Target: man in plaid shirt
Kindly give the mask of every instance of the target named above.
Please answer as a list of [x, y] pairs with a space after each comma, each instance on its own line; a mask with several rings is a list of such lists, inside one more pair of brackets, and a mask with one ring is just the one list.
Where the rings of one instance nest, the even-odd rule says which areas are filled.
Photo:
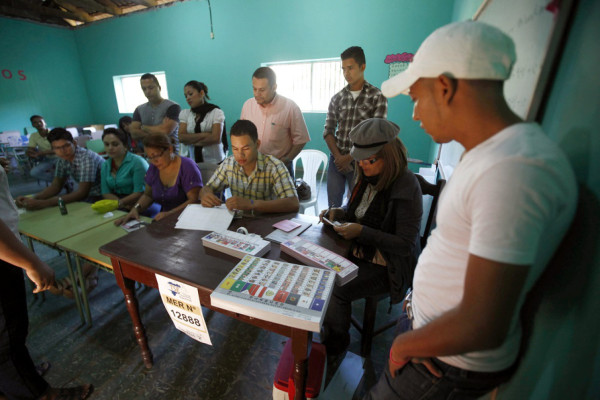
[[345, 50], [341, 55], [343, 73], [348, 85], [331, 98], [325, 124], [323, 136], [331, 153], [330, 157], [327, 180], [328, 202], [330, 207], [341, 207], [346, 186], [352, 191], [354, 171], [354, 163], [349, 153], [352, 144], [349, 138], [349, 131], [360, 122], [370, 118], [387, 118], [387, 100], [378, 88], [368, 83], [364, 78], [364, 73], [366, 66], [365, 56], [362, 48], [354, 46]]
[[58, 196], [70, 176], [79, 184], [76, 190], [61, 196], [65, 203], [80, 201], [88, 201], [92, 202], [101, 199], [100, 176], [101, 167], [104, 162], [103, 158], [96, 153], [78, 146], [70, 132], [63, 128], [55, 128], [47, 135], [55, 154], [59, 157], [53, 181], [49, 186], [31, 198], [21, 196], [17, 198], [17, 205], [25, 207], [29, 210], [41, 209], [58, 205]]
[[286, 212], [297, 212], [299, 208], [299, 203], [293, 182], [285, 165], [275, 157], [270, 155], [264, 155], [257, 150], [260, 145], [256, 126], [249, 120], [239, 120], [231, 127], [230, 138], [233, 155], [227, 158], [219, 167], [201, 191], [200, 196], [203, 207], [212, 207], [220, 205], [222, 201], [213, 193], [220, 192], [229, 186], [233, 196], [226, 200], [227, 209], [267, 213]]

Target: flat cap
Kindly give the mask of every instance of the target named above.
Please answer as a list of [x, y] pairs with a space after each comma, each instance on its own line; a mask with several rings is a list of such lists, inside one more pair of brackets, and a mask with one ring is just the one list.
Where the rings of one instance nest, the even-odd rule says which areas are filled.
[[400, 131], [400, 127], [394, 123], [388, 120], [380, 118], [373, 118], [362, 121], [358, 124], [350, 131], [349, 135], [353, 144], [350, 153], [354, 160], [361, 160], [366, 159], [375, 154], [386, 144], [390, 142], [396, 138]]

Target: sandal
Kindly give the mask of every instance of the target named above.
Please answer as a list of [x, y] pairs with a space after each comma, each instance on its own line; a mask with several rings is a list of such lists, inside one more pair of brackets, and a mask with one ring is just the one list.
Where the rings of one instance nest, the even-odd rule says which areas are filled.
[[[85, 283], [85, 287], [88, 294], [94, 289], [98, 286], [98, 268], [92, 264], [86, 263], [83, 267], [83, 278]], [[57, 295], [61, 295], [70, 299], [74, 299], [74, 292], [73, 285], [69, 277], [64, 277], [63, 279], [56, 281], [56, 285], [49, 289], [52, 294]]]
[[83, 400], [88, 398], [92, 393], [94, 389], [93, 384], [88, 384], [80, 386], [65, 388], [51, 388], [45, 393], [47, 394], [40, 399], [47, 400]]
[[94, 289], [98, 286], [98, 267], [92, 264], [86, 263], [83, 267], [83, 271], [86, 290], [88, 294]]
[[74, 292], [72, 283], [69, 277], [64, 278], [58, 282], [58, 286], [63, 288], [62, 289], [62, 295], [67, 298], [72, 299], [74, 298]]
[[55, 282], [55, 286], [50, 287], [49, 291], [53, 294], [59, 296], [64, 296], [73, 300], [74, 296], [72, 285], [69, 276], [62, 279]]
[[49, 369], [51, 366], [51, 364], [49, 362], [45, 361], [39, 364], [35, 367], [38, 374], [39, 375], [43, 377]]

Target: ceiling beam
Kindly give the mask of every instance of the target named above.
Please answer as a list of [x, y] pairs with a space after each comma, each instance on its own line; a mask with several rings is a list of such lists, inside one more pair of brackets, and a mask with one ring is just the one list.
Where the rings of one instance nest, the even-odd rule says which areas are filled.
[[[67, 18], [75, 20], [80, 22], [84, 22], [84, 20], [78, 16], [70, 12], [42, 6], [38, 6], [19, 0], [13, 0], [12, 4], [20, 8], [16, 8], [4, 6], [0, 6], [0, 12], [4, 14], [17, 16], [28, 19], [32, 19], [40, 21], [41, 17]], [[36, 14], [37, 18], [32, 17], [32, 12]]]
[[111, 15], [116, 15], [115, 11], [115, 7], [111, 8], [106, 6], [99, 1], [91, 0], [81, 0], [73, 1], [71, 0], [71, 3], [74, 3], [85, 11], [90, 10], [101, 13], [105, 13]]
[[157, 1], [155, 0], [131, 0], [133, 3], [143, 5], [147, 7], [154, 7], [158, 5]]
[[82, 20], [85, 22], [91, 22], [94, 20], [88, 13], [69, 3], [68, 1], [64, 0], [54, 0], [55, 3], [69, 11], [77, 16]]
[[96, 2], [100, 3], [105, 6], [106, 9], [111, 11], [104, 11], [112, 15], [121, 15], [123, 14], [123, 10], [121, 8], [116, 6], [115, 4], [108, 0], [96, 0]]

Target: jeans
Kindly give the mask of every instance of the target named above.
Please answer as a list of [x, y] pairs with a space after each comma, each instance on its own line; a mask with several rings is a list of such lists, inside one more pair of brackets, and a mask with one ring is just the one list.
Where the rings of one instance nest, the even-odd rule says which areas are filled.
[[25, 284], [22, 269], [0, 260], [0, 393], [10, 399], [36, 399], [42, 396], [48, 388], [48, 384], [37, 372], [26, 346], [26, 339], [28, 331], [28, 316], [26, 302]]
[[288, 163], [285, 163], [286, 168], [287, 168], [289, 173], [291, 177], [293, 182], [295, 181], [295, 178], [293, 166], [293, 161], [289, 161]]
[[335, 164], [335, 160], [332, 154], [330, 154], [329, 164], [328, 168], [327, 177], [328, 206], [333, 207], [341, 207], [343, 202], [343, 198], [347, 184], [349, 192], [351, 192], [353, 188], [353, 184], [355, 163], [352, 164], [353, 168], [351, 171], [343, 173], [338, 170]]
[[54, 177], [55, 170], [55, 166], [57, 159], [42, 158], [38, 164], [31, 168], [30, 175], [34, 178], [38, 180], [44, 180], [42, 181], [52, 182]]
[[333, 290], [323, 323], [322, 342], [326, 347], [328, 355], [338, 355], [347, 349], [350, 341], [349, 331], [351, 323], [351, 302], [368, 296], [389, 293], [390, 288], [389, 280], [386, 267], [380, 266], [364, 261], [352, 257], [350, 260], [359, 266], [358, 275], [353, 279], [342, 286], [335, 285]]
[[[412, 400], [477, 399], [489, 392], [499, 385], [509, 380], [516, 368], [512, 367], [498, 372], [474, 372], [451, 366], [433, 357], [432, 361], [443, 375], [440, 379], [432, 375], [423, 364], [409, 362], [396, 372], [396, 376], [392, 377], [386, 364], [383, 372], [379, 380], [362, 400], [374, 400], [393, 399]], [[412, 329], [412, 324], [404, 312], [398, 322], [399, 335]]]

